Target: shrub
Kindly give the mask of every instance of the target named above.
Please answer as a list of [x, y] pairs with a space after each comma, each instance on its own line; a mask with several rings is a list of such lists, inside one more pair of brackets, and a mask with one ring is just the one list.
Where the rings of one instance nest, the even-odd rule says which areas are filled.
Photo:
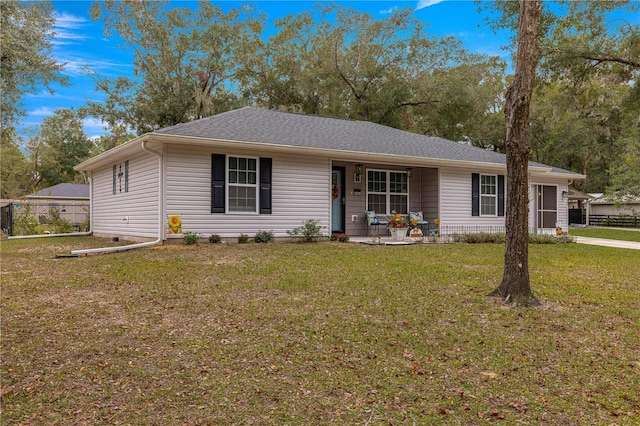
[[255, 243], [267, 243], [273, 241], [275, 237], [273, 231], [258, 231], [253, 238]]
[[238, 238], [237, 242], [241, 244], [248, 243], [249, 241], [249, 236], [246, 234], [241, 234]]
[[90, 219], [88, 216], [87, 219], [80, 224], [80, 231], [83, 232], [88, 232], [90, 228]]
[[565, 234], [561, 235], [541, 234], [529, 234], [529, 244], [563, 244], [575, 242], [572, 236]]
[[16, 215], [17, 219], [14, 220], [13, 227], [13, 235], [33, 235], [38, 234], [38, 222], [36, 218], [32, 216], [30, 211], [31, 209], [29, 205], [25, 205], [20, 215]]
[[[470, 234], [458, 234], [454, 236], [454, 242], [462, 242], [471, 244], [478, 243], [483, 243], [504, 244], [506, 240], [506, 235], [503, 233], [474, 233]], [[549, 234], [535, 234], [529, 233], [529, 244], [561, 244], [570, 243], [574, 241], [573, 237], [566, 235], [562, 235], [558, 236]]]
[[562, 244], [573, 243], [575, 242], [575, 238], [573, 236], [566, 234], [562, 234], [564, 235], [556, 236], [553, 243], [558, 244]]
[[321, 231], [325, 226], [318, 225], [320, 221], [313, 219], [308, 219], [304, 221], [303, 226], [295, 228], [292, 230], [287, 230], [286, 233], [292, 237], [303, 237], [305, 242], [310, 242], [321, 239], [323, 236]]
[[184, 232], [183, 236], [183, 240], [184, 244], [188, 245], [192, 245], [197, 243], [200, 236], [196, 233], [187, 231], [188, 232]]
[[498, 233], [474, 233], [470, 234], [465, 234], [461, 236], [461, 241], [467, 243], [489, 243], [500, 244], [505, 243], [506, 234]]
[[76, 228], [69, 222], [64, 219], [60, 218], [59, 218], [54, 222], [55, 228], [55, 232], [60, 234], [65, 233], [69, 233], [76, 232]]
[[209, 238], [209, 242], [213, 244], [217, 244], [222, 242], [222, 239], [220, 235], [216, 234], [212, 234]]
[[346, 242], [348, 242], [350, 237], [346, 234], [332, 234], [330, 238], [331, 241]]

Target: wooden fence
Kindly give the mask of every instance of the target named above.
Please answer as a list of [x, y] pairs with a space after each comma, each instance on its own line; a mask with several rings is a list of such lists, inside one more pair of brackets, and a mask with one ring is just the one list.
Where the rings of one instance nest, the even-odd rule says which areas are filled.
[[596, 226], [626, 227], [640, 227], [640, 216], [622, 215], [589, 215], [589, 225]]

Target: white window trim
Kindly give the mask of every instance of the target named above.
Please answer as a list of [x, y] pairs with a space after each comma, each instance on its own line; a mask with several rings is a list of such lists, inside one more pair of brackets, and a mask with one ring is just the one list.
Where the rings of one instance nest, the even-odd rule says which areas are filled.
[[[479, 181], [480, 179], [479, 186], [480, 186], [479, 191], [479, 217], [498, 217], [498, 175], [490, 174], [480, 174]], [[495, 194], [482, 194], [483, 186], [483, 182], [482, 184], [483, 177], [495, 177]], [[495, 214], [483, 214], [482, 210], [483, 202], [483, 198], [494, 198], [494, 208]]]
[[[365, 203], [367, 209], [369, 208], [368, 197], [370, 194], [377, 195], [385, 195], [386, 202], [385, 205], [386, 212], [375, 212], [380, 214], [387, 215], [392, 214], [391, 207], [391, 195], [402, 195], [406, 193], [395, 193], [390, 192], [391, 185], [390, 182], [390, 173], [397, 173], [404, 174], [406, 177], [407, 172], [403, 170], [385, 169], [365, 169], [366, 185]], [[368, 174], [369, 171], [376, 172], [384, 172], [386, 175], [386, 184], [387, 192], [377, 192], [369, 191], [368, 186], [369, 181]], [[408, 214], [410, 203], [409, 195], [410, 193], [410, 180], [407, 176], [406, 180], [407, 182], [407, 190], [406, 194], [407, 204], [407, 212], [402, 214]]]
[[[241, 155], [227, 154], [225, 160], [225, 210], [226, 214], [235, 215], [258, 215], [260, 206], [260, 164], [259, 157]], [[253, 159], [256, 161], [256, 184], [230, 184], [229, 173], [229, 164], [232, 157], [236, 158]], [[256, 191], [256, 206], [255, 211], [231, 211], [229, 205], [229, 189], [231, 186], [238, 187], [254, 187]]]

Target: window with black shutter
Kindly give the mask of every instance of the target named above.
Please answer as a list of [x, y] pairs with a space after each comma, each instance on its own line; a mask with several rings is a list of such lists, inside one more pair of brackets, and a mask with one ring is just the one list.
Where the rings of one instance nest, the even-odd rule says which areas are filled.
[[222, 154], [212, 154], [211, 213], [250, 213], [271, 214], [272, 208], [272, 200], [271, 196], [272, 186], [272, 158], [263, 158], [232, 156], [226, 156]]
[[472, 216], [484, 216], [489, 217], [504, 216], [504, 200], [505, 186], [504, 175], [492, 175], [473, 173], [472, 176]]

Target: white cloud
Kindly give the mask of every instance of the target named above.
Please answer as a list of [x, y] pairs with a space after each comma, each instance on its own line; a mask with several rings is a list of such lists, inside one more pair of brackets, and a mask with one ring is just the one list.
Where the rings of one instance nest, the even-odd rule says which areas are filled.
[[83, 125], [85, 133], [93, 138], [105, 134], [105, 124], [99, 119], [92, 117], [88, 117], [83, 120]]
[[398, 10], [398, 7], [396, 6], [394, 6], [388, 9], [382, 10], [381, 9], [379, 13], [382, 14], [392, 14]]
[[121, 74], [130, 68], [132, 68], [132, 64], [126, 64], [105, 60], [86, 58], [80, 59], [66, 58], [59, 56], [56, 60], [58, 64], [64, 65], [64, 69], [62, 73], [68, 76], [74, 77], [81, 76], [89, 76], [94, 73], [103, 74]]
[[53, 99], [57, 99], [57, 100], [61, 99], [73, 101], [80, 102], [84, 101], [84, 98], [67, 94], [61, 93], [61, 89], [57, 89], [56, 91], [52, 93], [46, 90], [41, 90], [40, 92], [32, 94], [26, 94], [24, 98], [35, 99], [39, 99], [41, 103], [43, 101], [47, 101]]
[[29, 111], [28, 114], [30, 116], [46, 117], [53, 116], [54, 114], [54, 109], [49, 107], [39, 107], [32, 111]]
[[82, 33], [82, 30], [90, 23], [86, 18], [64, 13], [55, 13], [54, 17], [56, 21], [53, 30], [55, 34], [52, 43], [55, 45], [77, 44], [82, 41], [88, 39], [87, 35]]
[[446, 0], [419, 0], [417, 4], [415, 9], [417, 10], [431, 6], [442, 2]]
[[84, 27], [88, 22], [86, 18], [65, 13], [55, 13], [54, 16], [56, 20], [55, 26], [56, 28], [75, 29], [79, 29]]

